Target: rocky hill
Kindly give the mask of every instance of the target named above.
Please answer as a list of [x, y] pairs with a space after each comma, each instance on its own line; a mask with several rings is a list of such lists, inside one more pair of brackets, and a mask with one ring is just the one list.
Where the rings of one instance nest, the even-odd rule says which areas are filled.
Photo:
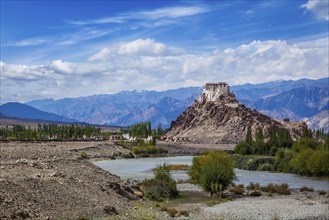
[[175, 120], [171, 123], [171, 131], [167, 134], [167, 138], [174, 140], [187, 140], [196, 143], [202, 143], [233, 144], [239, 142], [245, 138], [248, 127], [250, 126], [254, 137], [258, 128], [262, 128], [265, 138], [268, 137], [269, 131], [271, 127], [284, 128], [289, 129], [293, 138], [300, 137], [306, 125], [304, 122], [296, 122], [292, 123], [275, 120], [265, 115], [258, 112], [254, 109], [248, 108], [237, 100], [234, 94], [229, 92], [228, 94], [222, 94], [214, 101], [210, 101], [207, 95], [204, 93]]

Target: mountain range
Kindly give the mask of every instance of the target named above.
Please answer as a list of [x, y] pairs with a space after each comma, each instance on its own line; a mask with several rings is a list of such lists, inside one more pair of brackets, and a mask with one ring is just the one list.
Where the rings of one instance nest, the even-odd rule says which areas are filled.
[[[161, 91], [124, 91], [114, 94], [106, 94], [75, 98], [66, 98], [57, 100], [49, 99], [35, 100], [25, 103], [25, 104], [40, 110], [58, 115], [67, 118], [87, 123], [124, 126], [128, 126], [134, 123], [150, 120], [153, 126], [157, 126], [160, 122], [163, 127], [170, 127], [172, 121], [176, 119], [203, 91], [203, 86], [198, 87], [190, 87]], [[265, 114], [278, 119], [288, 118], [293, 121], [296, 120], [306, 120], [316, 115], [325, 110], [329, 110], [329, 78], [324, 78], [315, 80], [307, 79], [301, 79], [296, 81], [290, 80], [287, 81], [283, 80], [257, 84], [250, 84], [231, 86], [231, 91], [236, 95], [237, 99], [248, 107], [255, 109]], [[317, 129], [319, 125], [309, 122], [309, 126]], [[321, 116], [326, 115], [321, 113], [317, 120], [311, 120], [315, 123], [321, 120]]]
[[78, 122], [77, 120], [71, 119], [58, 115], [39, 110], [35, 108], [28, 105], [23, 104], [16, 102], [10, 102], [0, 106], [0, 116], [3, 118], [8, 117], [13, 118], [32, 119], [48, 121], [59, 122], [74, 123]]

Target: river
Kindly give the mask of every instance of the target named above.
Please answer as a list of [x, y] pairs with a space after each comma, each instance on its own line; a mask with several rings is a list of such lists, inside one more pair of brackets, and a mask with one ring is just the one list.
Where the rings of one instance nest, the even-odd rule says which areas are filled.
[[[140, 180], [153, 177], [152, 169], [164, 163], [169, 164], [182, 164], [191, 165], [193, 156], [179, 156], [175, 157], [149, 158], [129, 159], [107, 160], [92, 162], [101, 168], [119, 176], [124, 179], [136, 179]], [[235, 169], [236, 179], [234, 182], [237, 184], [242, 184], [247, 185], [251, 182], [257, 182], [261, 185], [266, 185], [269, 183], [279, 184], [284, 183], [288, 183], [290, 188], [295, 189], [300, 188], [304, 186], [311, 187], [317, 190], [324, 190], [329, 191], [329, 180], [320, 180], [312, 178], [299, 176], [298, 175], [282, 173], [273, 173], [265, 171], [249, 171], [245, 170]], [[185, 171], [172, 171], [172, 175], [175, 180], [182, 179], [184, 180], [189, 178]]]

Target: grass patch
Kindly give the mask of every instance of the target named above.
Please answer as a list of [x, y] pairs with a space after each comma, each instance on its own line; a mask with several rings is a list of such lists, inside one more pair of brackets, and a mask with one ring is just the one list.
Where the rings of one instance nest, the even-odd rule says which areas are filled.
[[182, 179], [178, 179], [176, 182], [177, 184], [190, 183], [191, 183], [191, 180], [189, 179], [184, 179], [186, 180]]
[[167, 167], [170, 168], [168, 169], [172, 171], [177, 170], [189, 170], [190, 168], [191, 167], [185, 164], [168, 164]]
[[203, 191], [202, 192], [188, 191], [182, 191], [177, 198], [172, 199], [168, 202], [163, 202], [159, 203], [161, 208], [162, 209], [176, 207], [182, 204], [193, 204], [202, 203], [211, 206], [221, 203], [226, 202], [230, 201], [229, 200], [225, 198], [220, 199], [222, 200], [214, 199], [210, 198], [210, 194]]
[[109, 220], [113, 220], [132, 219], [138, 219], [149, 220], [153, 220], [157, 219], [156, 216], [156, 215], [152, 209], [150, 208], [152, 207], [149, 203], [141, 201], [132, 201], [132, 205], [135, 207], [129, 209], [124, 213], [121, 215], [115, 215], [109, 216], [105, 219]]

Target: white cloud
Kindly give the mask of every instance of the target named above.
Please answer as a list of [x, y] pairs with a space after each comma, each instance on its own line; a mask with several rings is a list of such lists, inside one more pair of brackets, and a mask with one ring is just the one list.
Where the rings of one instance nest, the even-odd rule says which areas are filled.
[[134, 41], [120, 45], [118, 49], [118, 54], [127, 55], [159, 55], [163, 54], [168, 51], [166, 46], [164, 44], [156, 42], [152, 39], [148, 39], [142, 40], [144, 39], [139, 39]]
[[90, 57], [89, 60], [90, 61], [100, 60], [105, 61], [109, 55], [110, 53], [110, 49], [108, 48], [104, 48], [102, 49], [98, 52]]
[[102, 24], [105, 23], [123, 23], [129, 20], [137, 19], [138, 20], [147, 20], [170, 19], [175, 19], [180, 17], [184, 17], [191, 16], [208, 12], [210, 9], [203, 6], [182, 6], [178, 7], [172, 7], [160, 8], [152, 10], [144, 11], [138, 11], [128, 12], [117, 16], [111, 17], [107, 17], [98, 19], [82, 21], [68, 21], [68, 23], [76, 25]]
[[89, 61], [97, 61], [95, 60], [103, 61], [107, 60], [110, 56], [112, 54], [112, 59], [114, 55], [115, 56], [121, 56], [125, 55], [132, 56], [164, 56], [168, 55], [177, 54], [181, 52], [181, 51], [175, 48], [168, 47], [164, 44], [156, 41], [152, 39], [146, 38], [148, 39], [138, 39], [134, 41], [128, 42], [123, 42], [113, 46], [110, 48], [106, 47], [89, 57]]
[[33, 46], [39, 45], [49, 42], [45, 39], [37, 38], [33, 38], [29, 39], [25, 39], [20, 41], [14, 42], [8, 42], [3, 45], [5, 46], [16, 46], [20, 47]]
[[181, 51], [177, 53], [167, 45], [155, 41], [151, 39], [141, 39], [104, 48], [89, 58], [89, 61], [79, 63], [60, 60], [55, 60], [48, 64], [34, 66], [14, 64], [0, 63], [1, 68], [2, 100], [28, 101], [32, 99], [49, 97], [53, 98], [74, 97], [136, 89], [159, 90], [177, 88], [184, 86], [200, 86], [206, 82], [225, 81], [231, 84], [258, 83], [272, 80], [328, 77], [328, 42], [326, 38], [292, 44], [281, 40], [255, 41], [233, 48], [219, 49], [209, 52], [195, 54]]
[[191, 6], [189, 7], [172, 7], [156, 9], [152, 11], [145, 11], [137, 13], [136, 12], [136, 17], [148, 19], [170, 18], [175, 18], [182, 17], [191, 16], [208, 12], [210, 9], [204, 7], [196, 6]]
[[308, 2], [302, 5], [301, 6], [301, 7], [306, 9], [310, 11], [315, 14], [316, 17], [321, 20], [329, 20], [329, 1], [327, 0], [308, 0]]

